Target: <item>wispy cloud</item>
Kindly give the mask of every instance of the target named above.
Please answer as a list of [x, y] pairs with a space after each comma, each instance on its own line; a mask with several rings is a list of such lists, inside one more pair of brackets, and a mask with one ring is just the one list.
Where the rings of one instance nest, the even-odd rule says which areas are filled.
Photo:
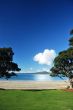
[[28, 68], [24, 70], [21, 71], [21, 73], [33, 73], [34, 72], [32, 67]]
[[50, 72], [50, 69], [47, 65], [46, 67], [42, 67], [37, 69], [36, 72], [42, 72], [43, 71]]
[[55, 50], [51, 49], [52, 50], [46, 49], [42, 52], [41, 53], [37, 53], [33, 58], [33, 60], [37, 62], [38, 63], [43, 65], [43, 64], [51, 66], [55, 57], [56, 57], [56, 53]]
[[[49, 68], [47, 67], [34, 68], [30, 67], [31, 68], [28, 68], [24, 70], [21, 71], [21, 73], [33, 73], [45, 71], [49, 72]], [[19, 71], [19, 73], [20, 73], [20, 72]]]

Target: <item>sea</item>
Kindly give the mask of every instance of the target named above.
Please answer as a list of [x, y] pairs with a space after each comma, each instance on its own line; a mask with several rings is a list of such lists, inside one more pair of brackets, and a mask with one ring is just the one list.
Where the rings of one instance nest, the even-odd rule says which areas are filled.
[[[27, 81], [53, 81], [60, 80], [58, 81], [63, 80], [67, 80], [67, 77], [61, 77], [63, 78], [57, 77], [52, 77], [48, 74], [43, 74], [29, 73], [17, 73], [17, 76], [13, 76], [7, 80], [13, 80], [24, 81], [22, 80]], [[6, 80], [8, 79], [3, 78], [0, 78], [0, 80]]]

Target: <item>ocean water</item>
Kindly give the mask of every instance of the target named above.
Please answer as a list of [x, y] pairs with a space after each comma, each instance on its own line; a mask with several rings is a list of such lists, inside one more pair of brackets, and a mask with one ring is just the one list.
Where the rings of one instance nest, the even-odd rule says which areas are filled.
[[[48, 74], [42, 74], [28, 73], [18, 73], [17, 76], [13, 76], [7, 80], [18, 80], [21, 81], [21, 80], [28, 81], [45, 81], [58, 80], [66, 80], [68, 78], [64, 77], [62, 78], [56, 77], [52, 77]], [[5, 78], [0, 78], [0, 80], [6, 80]]]

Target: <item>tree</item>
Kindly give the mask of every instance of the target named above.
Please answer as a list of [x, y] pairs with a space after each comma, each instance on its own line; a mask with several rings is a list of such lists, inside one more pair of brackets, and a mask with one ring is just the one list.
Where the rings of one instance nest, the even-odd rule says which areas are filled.
[[17, 74], [13, 73], [16, 71], [20, 71], [22, 69], [18, 68], [18, 65], [17, 64], [13, 62], [13, 56], [14, 54], [12, 48], [0, 48], [0, 77], [5, 77], [7, 79], [11, 77], [11, 76], [15, 76]]
[[49, 75], [54, 76], [65, 76], [69, 78], [72, 89], [73, 87], [73, 31], [72, 29], [70, 33], [71, 37], [69, 40], [69, 45], [70, 47], [66, 50], [63, 51], [58, 54], [58, 55], [54, 60], [54, 65], [51, 69], [51, 74]]

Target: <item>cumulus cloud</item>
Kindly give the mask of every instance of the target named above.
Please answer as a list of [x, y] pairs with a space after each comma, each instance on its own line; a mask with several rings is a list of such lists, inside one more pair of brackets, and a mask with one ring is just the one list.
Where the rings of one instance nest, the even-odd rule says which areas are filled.
[[39, 63], [39, 64], [43, 64], [51, 66], [55, 57], [56, 57], [56, 53], [55, 50], [51, 49], [52, 50], [46, 49], [41, 53], [37, 53], [33, 58], [33, 60]]

